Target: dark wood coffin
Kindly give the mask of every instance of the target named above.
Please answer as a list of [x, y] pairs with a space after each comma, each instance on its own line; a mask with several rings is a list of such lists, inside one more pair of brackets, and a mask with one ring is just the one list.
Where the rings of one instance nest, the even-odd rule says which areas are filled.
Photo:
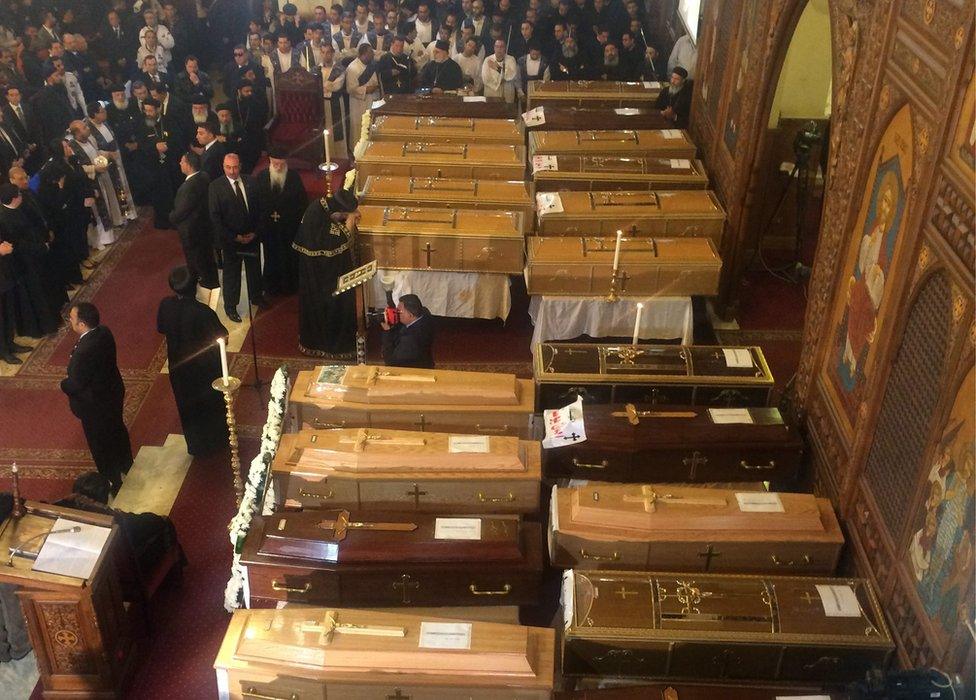
[[262, 539], [262, 518], [256, 518], [243, 545], [241, 563], [247, 567], [248, 589], [251, 597], [260, 601], [285, 601], [317, 605], [353, 607], [452, 606], [511, 605], [537, 604], [540, 596], [544, 563], [541, 526], [537, 523], [523, 523], [521, 530], [521, 557], [515, 561], [431, 562], [412, 562], [384, 561], [360, 563], [321, 563], [299, 558], [271, 556], [258, 552]]
[[796, 427], [785, 421], [777, 408], [751, 407], [731, 412], [719, 408], [714, 414], [706, 407], [633, 405], [633, 417], [625, 404], [603, 405], [583, 405], [587, 441], [543, 451], [543, 470], [547, 479], [570, 478], [620, 482], [640, 482], [657, 481], [702, 483], [720, 481], [763, 480], [780, 484], [794, 481], [798, 477], [803, 450], [803, 442]]
[[625, 107], [637, 105], [653, 106], [660, 92], [666, 85], [656, 81], [638, 82], [587, 80], [564, 80], [560, 81], [529, 81], [527, 93], [527, 107], [532, 108], [539, 106], [566, 105], [608, 107]]
[[655, 683], [617, 687], [591, 688], [561, 691], [554, 694], [554, 700], [790, 700], [794, 698], [826, 698], [830, 700], [842, 700], [848, 696], [843, 693], [825, 693], [818, 687], [799, 687], [795, 685], [750, 685], [663, 683]]
[[584, 107], [552, 104], [546, 104], [542, 109], [544, 123], [525, 127], [526, 131], [571, 131], [598, 125], [604, 129], [620, 130], [631, 129], [663, 129], [672, 128], [673, 124], [663, 117], [658, 109], [652, 107]]
[[[533, 349], [538, 409], [558, 408], [573, 402], [579, 394], [586, 404], [676, 404], [719, 407], [766, 406], [775, 382], [760, 347], [726, 347], [710, 346], [578, 344], [565, 342], [539, 343]], [[729, 367], [724, 350], [745, 352], [752, 359], [748, 367]]]
[[371, 109], [372, 118], [390, 115], [460, 117], [469, 118], [513, 119], [518, 116], [516, 103], [509, 104], [502, 98], [487, 97], [482, 101], [467, 102], [459, 95], [449, 94], [435, 95], [389, 94], [382, 100], [382, 105]]
[[887, 668], [894, 646], [875, 592], [866, 579], [840, 578], [710, 575], [706, 574], [685, 575], [635, 572], [575, 572], [567, 572], [564, 582], [565, 619], [562, 665], [565, 676], [601, 676], [708, 681], [843, 683], [863, 679], [868, 671]]
[[521, 557], [518, 516], [466, 516], [462, 518], [449, 518], [417, 513], [375, 512], [351, 512], [342, 508], [285, 512], [262, 518], [262, 539], [257, 552], [271, 556], [291, 557], [335, 563], [390, 562], [410, 563], [415, 562], [518, 561]]

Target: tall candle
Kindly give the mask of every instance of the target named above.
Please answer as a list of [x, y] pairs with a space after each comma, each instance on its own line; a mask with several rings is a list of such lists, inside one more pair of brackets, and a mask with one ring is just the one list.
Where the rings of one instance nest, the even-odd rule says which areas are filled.
[[619, 266], [619, 260], [621, 248], [623, 234], [621, 230], [617, 230], [616, 239], [613, 262], [613, 268], [614, 275], [617, 271]]
[[225, 385], [229, 384], [229, 374], [226, 344], [226, 339], [222, 337], [216, 339], [220, 349], [220, 355], [222, 374], [223, 381]]
[[323, 136], [325, 148], [325, 160], [326, 164], [331, 163], [331, 159], [329, 143], [329, 130], [325, 129], [323, 132]]
[[643, 309], [643, 303], [637, 303], [637, 307], [634, 328], [633, 333], [632, 344], [635, 345], [638, 343], [641, 322]]

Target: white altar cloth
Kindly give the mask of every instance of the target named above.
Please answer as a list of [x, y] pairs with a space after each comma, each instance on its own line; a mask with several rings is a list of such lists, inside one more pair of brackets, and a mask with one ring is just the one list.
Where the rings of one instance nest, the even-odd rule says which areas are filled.
[[405, 294], [411, 293], [416, 294], [433, 315], [458, 318], [507, 319], [511, 306], [510, 280], [508, 274], [436, 271], [432, 270], [388, 270], [380, 269], [367, 286], [368, 294], [367, 306], [374, 308], [385, 307], [385, 294], [382, 284], [384, 278], [394, 277], [393, 296], [395, 301]]
[[585, 334], [593, 338], [610, 337], [632, 337], [636, 314], [636, 303], [644, 303], [639, 337], [643, 340], [665, 340], [680, 338], [683, 345], [693, 344], [693, 318], [691, 297], [622, 298], [612, 304], [602, 298], [549, 296], [534, 295], [530, 298], [529, 313], [535, 327], [532, 339], [532, 347], [541, 342], [572, 339]]

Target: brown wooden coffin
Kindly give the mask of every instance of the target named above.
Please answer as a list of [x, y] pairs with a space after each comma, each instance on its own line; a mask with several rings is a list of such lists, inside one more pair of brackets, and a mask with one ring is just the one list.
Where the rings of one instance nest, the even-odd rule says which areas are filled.
[[[232, 700], [278, 699], [297, 700], [325, 700], [329, 698], [421, 698], [442, 699], [463, 697], [475, 700], [547, 700], [554, 684], [554, 630], [438, 616], [308, 607], [281, 610], [235, 610], [214, 664], [220, 696]], [[316, 629], [334, 625], [337, 629], [327, 637]]]
[[324, 365], [316, 367], [315, 378], [304, 389], [306, 396], [323, 401], [352, 401], [371, 404], [414, 404], [419, 403], [457, 405], [514, 405], [518, 403], [518, 386], [514, 374], [414, 368], [398, 368], [364, 364], [360, 365]]
[[305, 427], [316, 429], [371, 427], [426, 431], [518, 436], [527, 439], [533, 439], [532, 420], [535, 398], [531, 380], [515, 379], [515, 401], [514, 405], [492, 404], [458, 404], [434, 403], [426, 399], [413, 404], [391, 403], [368, 403], [316, 397], [315, 388], [317, 372], [304, 371], [297, 374], [289, 402], [289, 415], [293, 431]]
[[702, 162], [698, 160], [665, 158], [592, 155], [587, 156], [562, 155], [558, 156], [536, 159], [529, 163], [536, 192], [557, 191], [615, 191], [705, 189], [709, 186], [708, 175]]
[[557, 408], [571, 403], [581, 394], [585, 404], [674, 404], [721, 407], [767, 406], [774, 381], [761, 349], [756, 346], [742, 347], [654, 345], [650, 344], [627, 345], [583, 344], [552, 342], [539, 344], [533, 348], [535, 377], [539, 409]]
[[574, 676], [605, 676], [708, 681], [844, 683], [863, 679], [868, 671], [886, 669], [894, 648], [875, 592], [867, 579], [703, 574], [692, 575], [634, 572], [574, 572], [567, 572], [564, 582], [565, 622], [562, 663], [563, 674]]
[[693, 406], [611, 405], [585, 404], [583, 411], [587, 441], [542, 451], [543, 469], [547, 478], [597, 479], [601, 481], [637, 482], [656, 481], [700, 483], [757, 479], [791, 486], [798, 478], [804, 444], [796, 427], [784, 421], [777, 408], [711, 409]]
[[[628, 235], [622, 239], [616, 288], [616, 295], [624, 297], [712, 295], [717, 294], [722, 262], [711, 240], [707, 238], [637, 238]], [[616, 237], [530, 237], [527, 242], [526, 286], [529, 295], [568, 296], [605, 296], [610, 292]]]
[[554, 488], [551, 503], [549, 538], [550, 561], [556, 567], [606, 570], [631, 569], [700, 572], [833, 574], [845, 540], [829, 501], [804, 494], [740, 492], [714, 488], [591, 482], [583, 486]]
[[514, 561], [473, 561], [460, 566], [455, 562], [414, 562], [384, 561], [345, 564], [312, 561], [304, 558], [269, 556], [258, 551], [262, 541], [263, 518], [255, 518], [243, 545], [241, 559], [247, 570], [249, 596], [257, 599], [355, 607], [503, 605], [537, 604], [541, 589], [543, 567], [542, 532], [539, 523], [523, 523], [521, 530], [521, 558]]
[[525, 144], [525, 136], [520, 122], [513, 119], [482, 119], [461, 117], [388, 115], [374, 119], [369, 131], [369, 139], [376, 141], [418, 141], [459, 144], [476, 143], [486, 144], [490, 143], [520, 145]]
[[[586, 687], [554, 693], [553, 700], [804, 700], [847, 700], [847, 693], [826, 693], [818, 686], [805, 687], [795, 685], [773, 684], [753, 685], [729, 684], [643, 683], [639, 685], [625, 685], [618, 687]], [[603, 685], [593, 679], [580, 679], [579, 685], [588, 684], [595, 686]]]
[[361, 189], [367, 176], [391, 176], [507, 180], [519, 180], [524, 178], [526, 157], [524, 145], [470, 143], [460, 144], [431, 143], [423, 141], [369, 141], [360, 157], [356, 161], [357, 187]]
[[720, 249], [725, 220], [725, 212], [712, 191], [703, 190], [686, 190], [682, 191], [582, 192], [543, 192], [536, 195], [538, 215], [536, 233], [542, 236], [578, 236], [615, 235], [616, 230], [623, 230], [629, 238], [655, 237], [672, 238], [699, 237], [711, 239], [716, 251]]
[[360, 205], [463, 209], [470, 210], [497, 210], [518, 212], [522, 214], [521, 222], [523, 233], [528, 232], [534, 222], [535, 202], [527, 191], [524, 180], [486, 180], [389, 177], [375, 176], [367, 178], [360, 194]]
[[361, 217], [358, 223], [356, 239], [361, 260], [376, 260], [380, 268], [387, 269], [438, 270], [462, 272], [520, 273], [524, 266], [524, 215], [519, 212], [420, 207], [376, 206], [359, 206]]
[[660, 82], [634, 82], [612, 81], [568, 80], [566, 81], [529, 81], [527, 93], [527, 107], [532, 108], [539, 106], [563, 106], [616, 107], [653, 106], [663, 86]]
[[474, 101], [464, 100], [462, 96], [454, 94], [428, 95], [404, 94], [388, 94], [381, 100], [376, 101], [371, 109], [372, 120], [389, 115], [426, 116], [439, 116], [459, 118], [512, 119], [518, 116], [516, 103], [508, 103], [502, 98], [487, 97]]
[[527, 123], [523, 120], [525, 130], [529, 132], [540, 131], [573, 131], [583, 128], [597, 126], [603, 129], [621, 130], [632, 129], [664, 129], [673, 127], [673, 123], [662, 116], [660, 110], [653, 106], [647, 107], [594, 107], [589, 104], [581, 107], [564, 105], [561, 101], [538, 108], [537, 115], [541, 114], [542, 123], [535, 123], [537, 119]]
[[[338, 431], [303, 431], [301, 435], [283, 434], [272, 468], [277, 504], [280, 508], [342, 508], [365, 511], [386, 510], [433, 513], [530, 513], [539, 509], [540, 471], [540, 446], [538, 442], [518, 441], [519, 469], [485, 469], [456, 466], [434, 469], [429, 468], [402, 470], [389, 468], [357, 472], [341, 471], [306, 465], [301, 462], [302, 448], [297, 447], [300, 437]], [[496, 436], [477, 436], [492, 441], [518, 439]], [[444, 435], [437, 433], [415, 433], [419, 435]]]
[[675, 129], [658, 130], [590, 130], [568, 131], [539, 131], [528, 134], [528, 153], [533, 162], [540, 156], [585, 155], [612, 155], [677, 159], [695, 159], [697, 149], [686, 131]]

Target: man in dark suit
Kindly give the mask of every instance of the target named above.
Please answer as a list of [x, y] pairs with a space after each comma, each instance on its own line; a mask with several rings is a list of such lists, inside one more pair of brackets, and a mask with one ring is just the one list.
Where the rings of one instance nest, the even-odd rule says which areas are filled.
[[214, 260], [208, 203], [210, 179], [209, 175], [201, 169], [201, 158], [195, 153], [191, 151], [184, 154], [180, 160], [180, 168], [186, 179], [177, 190], [169, 217], [171, 223], [177, 227], [184, 255], [189, 269], [205, 288], [212, 289], [219, 287], [216, 265]]
[[229, 152], [226, 143], [219, 141], [216, 136], [218, 127], [215, 123], [206, 122], [197, 126], [196, 133], [196, 141], [201, 146], [200, 157], [200, 170], [207, 174], [209, 181], [213, 181], [223, 176], [223, 165], [224, 157]]
[[123, 26], [118, 13], [113, 9], [106, 14], [106, 22], [102, 27], [100, 33], [101, 39], [98, 46], [101, 54], [109, 63], [110, 73], [114, 76], [125, 76], [130, 70], [130, 57], [135, 55], [136, 48], [127, 28]]
[[61, 389], [68, 397], [72, 413], [81, 420], [85, 436], [96, 467], [112, 483], [112, 492], [117, 494], [122, 482], [122, 475], [128, 472], [133, 460], [129, 435], [123, 420], [124, 385], [117, 364], [115, 339], [108, 328], [100, 325], [99, 313], [95, 305], [85, 302], [74, 302], [70, 308], [69, 319], [72, 330], [80, 335], [68, 361], [67, 376], [60, 384]]
[[17, 88], [9, 85], [4, 92], [5, 99], [0, 102], [0, 111], [2, 111], [4, 124], [22, 142], [26, 144], [29, 152], [28, 160], [30, 161], [28, 170], [33, 173], [36, 169], [41, 155], [39, 148], [33, 112], [22, 100], [22, 92]]
[[433, 320], [428, 309], [423, 306], [419, 298], [414, 293], [401, 296], [397, 308], [400, 322], [393, 327], [384, 322], [380, 324], [383, 330], [382, 343], [382, 355], [386, 365], [403, 367], [434, 368], [432, 349], [434, 337]]
[[49, 144], [53, 139], [63, 136], [68, 124], [76, 117], [70, 103], [61, 72], [51, 64], [45, 70], [45, 86], [33, 96], [31, 103], [34, 112], [38, 117], [38, 126], [42, 144]]
[[242, 264], [246, 273], [250, 303], [265, 307], [260, 266], [260, 244], [256, 230], [258, 206], [255, 192], [249, 178], [241, 174], [241, 161], [238, 155], [232, 153], [225, 156], [223, 165], [224, 175], [211, 183], [209, 187], [209, 211], [216, 244], [221, 247], [223, 260], [223, 277], [222, 282], [224, 306], [227, 317], [234, 322], [242, 322], [236, 310], [240, 299]]

